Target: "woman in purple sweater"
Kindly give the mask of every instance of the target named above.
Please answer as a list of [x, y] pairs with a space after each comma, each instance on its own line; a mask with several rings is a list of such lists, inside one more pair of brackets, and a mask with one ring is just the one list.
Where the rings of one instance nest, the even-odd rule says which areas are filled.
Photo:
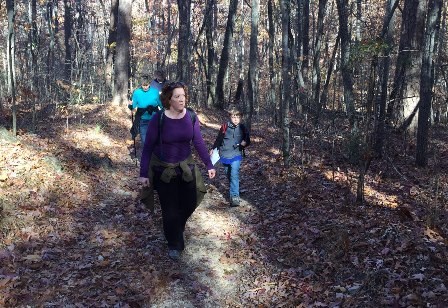
[[179, 259], [181, 252], [184, 248], [184, 239], [183, 234], [187, 220], [194, 211], [201, 198], [196, 191], [201, 190], [205, 193], [202, 178], [192, 156], [191, 141], [196, 149], [202, 161], [207, 167], [209, 178], [213, 178], [216, 174], [200, 131], [198, 120], [194, 120], [196, 116], [192, 110], [187, 110], [186, 105], [188, 99], [186, 86], [180, 82], [172, 82], [165, 85], [162, 90], [161, 99], [165, 110], [156, 114], [150, 121], [142, 154], [139, 182], [145, 186], [154, 188], [158, 193], [161, 205], [164, 233], [168, 243], [169, 257], [175, 260]]

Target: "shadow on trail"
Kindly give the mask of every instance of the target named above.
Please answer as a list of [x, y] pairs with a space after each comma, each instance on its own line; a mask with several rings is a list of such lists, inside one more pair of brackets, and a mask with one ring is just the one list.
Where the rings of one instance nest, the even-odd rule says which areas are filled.
[[[261, 305], [270, 306], [326, 303], [332, 305], [375, 307], [394, 296], [391, 290], [399, 290], [401, 298], [405, 296], [405, 290], [416, 285], [437, 290], [438, 281], [445, 281], [448, 274], [443, 269], [443, 257], [447, 253], [436, 235], [428, 236], [422, 222], [405, 220], [391, 209], [370, 205], [358, 207], [353, 204], [355, 197], [349, 187], [340, 182], [331, 181], [325, 174], [326, 164], [320, 169], [308, 164], [299, 173], [296, 168], [282, 169], [262, 139], [248, 148], [248, 156], [242, 165], [241, 182], [243, 205], [238, 208], [227, 208], [228, 182], [222, 171], [209, 185], [210, 192], [187, 224], [185, 252], [178, 263], [168, 260], [158, 205], [154, 214], [137, 204], [133, 195], [138, 170], [129, 159], [111, 160], [111, 167], [98, 152], [89, 149], [83, 150], [54, 137], [57, 151], [49, 154], [58, 158], [64, 167], [62, 172], [42, 193], [39, 209], [24, 209], [26, 213], [35, 215], [7, 249], [0, 250], [2, 293], [6, 306], [78, 306], [185, 307], [243, 307]], [[122, 157], [128, 155], [122, 141], [129, 128], [111, 121], [105, 128], [107, 135], [118, 144], [103, 152], [118, 151]], [[411, 277], [422, 268], [426, 268], [425, 277], [417, 280]], [[262, 134], [262, 126], [255, 128], [253, 135]], [[440, 295], [437, 300], [442, 303], [447, 301], [446, 295]], [[39, 153], [38, 149], [25, 145], [29, 150]], [[36, 193], [30, 193], [26, 198], [34, 198]], [[418, 258], [424, 254], [429, 258]]]

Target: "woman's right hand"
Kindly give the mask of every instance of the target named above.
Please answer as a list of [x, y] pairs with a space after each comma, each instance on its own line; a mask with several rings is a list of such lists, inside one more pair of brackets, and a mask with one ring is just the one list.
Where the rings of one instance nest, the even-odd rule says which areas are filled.
[[149, 178], [141, 177], [139, 177], [138, 180], [138, 182], [144, 186], [145, 187], [149, 187], [150, 185], [150, 183]]

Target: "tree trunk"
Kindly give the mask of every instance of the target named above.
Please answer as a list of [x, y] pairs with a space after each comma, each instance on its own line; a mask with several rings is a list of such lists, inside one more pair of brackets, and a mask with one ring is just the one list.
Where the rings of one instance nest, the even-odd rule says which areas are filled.
[[259, 0], [252, 0], [251, 11], [251, 30], [250, 43], [249, 60], [248, 83], [248, 93], [249, 111], [246, 117], [247, 126], [250, 132], [251, 127], [252, 117], [254, 110], [254, 106], [258, 106], [258, 44], [258, 39], [257, 41], [258, 34], [259, 12]]
[[213, 9], [215, 5], [215, 0], [208, 0], [206, 6], [205, 28], [207, 47], [207, 60], [206, 83], [207, 100], [206, 107], [215, 105], [215, 84], [212, 78], [214, 78], [216, 65], [215, 60], [215, 49], [213, 43]]
[[49, 33], [49, 43], [47, 57], [47, 76], [45, 76], [46, 80], [47, 87], [50, 83], [50, 82], [54, 77], [54, 69], [53, 71], [54, 63], [54, 50], [56, 42], [55, 41], [55, 35], [56, 29], [55, 31], [56, 26], [55, 21], [54, 5], [53, 1], [48, 1], [47, 6], [46, 19], [47, 17], [47, 26]]
[[306, 68], [305, 69], [309, 67], [309, 46], [310, 38], [309, 29], [310, 7], [310, 1], [308, 0], [302, 0], [303, 2], [303, 14], [302, 18], [303, 22], [303, 39], [302, 43], [303, 49], [303, 68]]
[[321, 108], [325, 108], [327, 103], [329, 87], [335, 61], [337, 52], [339, 45], [340, 39], [339, 34], [336, 39], [335, 45], [329, 62], [327, 71], [326, 78], [323, 88], [320, 100], [320, 104]]
[[306, 23], [307, 25], [309, 21], [309, 17], [305, 17], [304, 11], [305, 7], [305, 0], [297, 0], [296, 12], [297, 16], [296, 33], [295, 49], [296, 53], [292, 65], [294, 65], [295, 71], [295, 78], [297, 82], [297, 89], [295, 89], [300, 94], [297, 96], [298, 102], [296, 109], [300, 112], [304, 103], [301, 101], [305, 95], [304, 94], [305, 87], [304, 74], [305, 63], [304, 54], [304, 28]]
[[320, 91], [321, 79], [320, 62], [322, 43], [323, 36], [324, 30], [324, 22], [327, 0], [319, 0], [319, 4], [317, 25], [316, 42], [315, 40], [313, 63], [313, 75], [312, 80], [313, 92], [314, 120], [314, 124], [317, 125], [319, 120], [320, 115], [322, 108], [320, 101]]
[[276, 119], [277, 109], [276, 95], [275, 95], [278, 83], [276, 81], [276, 71], [274, 68], [274, 55], [275, 33], [275, 26], [273, 16], [273, 0], [268, 0], [268, 24], [269, 44], [268, 48], [269, 50], [268, 54], [269, 70], [269, 86], [270, 84], [268, 95], [269, 109], [271, 113], [272, 117], [271, 117], [273, 125], [278, 124], [275, 120]]
[[67, 0], [64, 0], [64, 35], [65, 57], [65, 62], [64, 66], [65, 80], [70, 83], [71, 79], [71, 75], [72, 55], [72, 47], [70, 41], [72, 34], [72, 23], [73, 25], [72, 16], [72, 12], [71, 1]]
[[[31, 59], [31, 70], [30, 89], [31, 93], [35, 93], [39, 90], [34, 89], [40, 89], [39, 87], [37, 75], [37, 61], [38, 41], [37, 22], [36, 24], [37, 13], [36, 0], [29, 0], [29, 12], [28, 16], [31, 27], [29, 31], [29, 48]], [[33, 95], [33, 97], [29, 97], [30, 100], [32, 100], [32, 114], [31, 129], [34, 133], [36, 124], [36, 110], [35, 106], [36, 102]]]
[[190, 74], [190, 57], [191, 53], [190, 32], [191, 0], [178, 0], [179, 18], [179, 31], [178, 48], [177, 71], [177, 79], [184, 82], [190, 86], [191, 81]]
[[434, 82], [434, 66], [433, 57], [437, 48], [437, 34], [440, 24], [442, 6], [443, 0], [430, 0], [429, 3], [426, 21], [426, 28], [424, 41], [424, 45], [420, 78], [420, 97], [418, 121], [416, 162], [418, 166], [426, 166], [428, 161], [427, 153], [428, 145], [428, 139], [430, 123], [430, 116], [432, 97], [432, 89]]
[[281, 0], [280, 4], [281, 8], [282, 34], [282, 81], [283, 85], [282, 98], [282, 113], [283, 111], [282, 120], [282, 127], [283, 133], [282, 148], [284, 164], [287, 168], [290, 164], [291, 157], [290, 156], [290, 143], [289, 118], [290, 96], [290, 76], [289, 72], [290, 66], [289, 37], [288, 38], [289, 28], [289, 24], [290, 0]]
[[387, 109], [386, 120], [389, 124], [395, 122], [404, 129], [403, 125], [409, 117], [417, 111], [416, 107], [418, 100], [419, 69], [421, 60], [421, 55], [420, 57], [424, 25], [424, 11], [422, 7], [424, 5], [423, 1], [417, 0], [405, 0], [402, 16], [401, 32], [398, 55], [396, 63], [394, 80]]
[[351, 125], [354, 121], [354, 114], [355, 110], [354, 106], [353, 87], [352, 75], [350, 65], [350, 37], [348, 29], [348, 0], [336, 0], [338, 10], [339, 20], [339, 33], [341, 41], [341, 69], [343, 82], [344, 92], [344, 100], [346, 108], [349, 119]]
[[216, 101], [217, 107], [222, 109], [224, 106], [224, 80], [227, 72], [229, 60], [230, 53], [232, 45], [234, 29], [236, 11], [237, 13], [238, 0], [230, 0], [228, 16], [222, 51], [220, 59], [218, 72], [216, 86]]
[[118, 8], [117, 31], [117, 41], [115, 65], [114, 74], [115, 72], [115, 91], [113, 101], [113, 104], [121, 106], [128, 103], [128, 86], [130, 63], [130, 50], [129, 46], [132, 26], [131, 21], [132, 0], [120, 0]]
[[379, 70], [380, 95], [377, 103], [375, 115], [376, 119], [375, 136], [375, 142], [374, 149], [377, 157], [382, 157], [385, 137], [385, 124], [389, 76], [390, 66], [390, 55], [392, 51], [393, 37], [395, 26], [395, 11], [399, 4], [399, 0], [388, 0], [386, 7], [386, 12], [382, 29], [381, 37], [384, 37], [384, 41], [386, 45], [384, 55], [380, 61]]
[[12, 118], [13, 135], [16, 136], [17, 134], [17, 123], [16, 100], [15, 77], [15, 33], [14, 29], [15, 17], [15, 8], [13, 0], [6, 0], [6, 5], [8, 22], [7, 45], [8, 72], [8, 77], [9, 93], [12, 104], [12, 112], [13, 120]]
[[110, 92], [108, 93], [113, 93], [114, 89], [113, 88], [114, 81], [113, 80], [114, 60], [116, 51], [117, 43], [117, 30], [118, 8], [119, 0], [111, 0], [110, 15], [109, 28], [108, 26], [109, 31], [107, 44], [106, 49], [106, 67], [105, 71], [106, 75], [106, 85]]

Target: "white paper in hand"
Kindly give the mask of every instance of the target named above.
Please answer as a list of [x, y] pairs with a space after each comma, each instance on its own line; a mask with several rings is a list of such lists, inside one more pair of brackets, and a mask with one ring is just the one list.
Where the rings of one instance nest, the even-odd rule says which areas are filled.
[[214, 165], [218, 162], [220, 158], [219, 154], [219, 150], [216, 148], [214, 148], [212, 153], [211, 158], [210, 156], [213, 165]]

